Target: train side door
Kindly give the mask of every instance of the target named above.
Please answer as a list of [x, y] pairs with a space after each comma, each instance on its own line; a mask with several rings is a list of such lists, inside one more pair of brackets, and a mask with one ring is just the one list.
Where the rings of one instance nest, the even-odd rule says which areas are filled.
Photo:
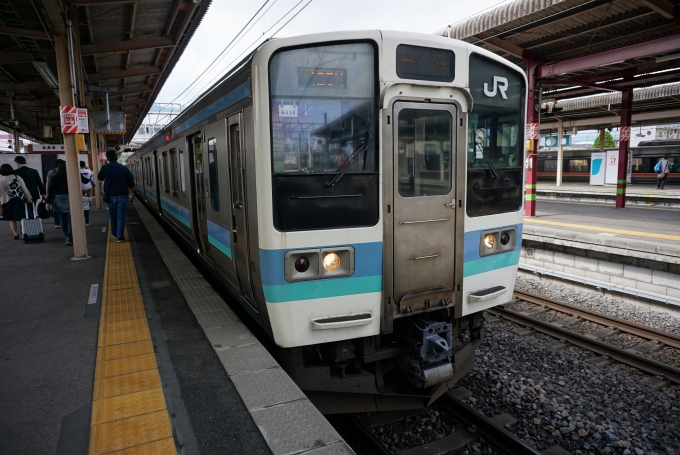
[[194, 234], [201, 253], [204, 257], [211, 259], [210, 247], [208, 235], [206, 201], [208, 198], [208, 187], [204, 171], [205, 165], [205, 160], [203, 146], [203, 138], [201, 133], [197, 133], [189, 138], [189, 155], [191, 182], [192, 202], [192, 224], [194, 227]]
[[250, 277], [248, 237], [245, 197], [245, 160], [243, 146], [241, 114], [237, 114], [227, 118], [227, 127], [228, 147], [230, 163], [230, 173], [232, 216], [232, 234], [233, 256], [235, 266], [241, 291], [243, 297], [253, 308], [257, 308], [252, 289]]
[[454, 283], [455, 203], [454, 160], [452, 154], [455, 138], [456, 106], [399, 102], [394, 104], [394, 159], [393, 183], [394, 213], [393, 220], [394, 298], [399, 304], [400, 311], [422, 310], [441, 305], [447, 305], [452, 301]]
[[161, 180], [159, 169], [159, 161], [158, 154], [154, 150], [153, 155], [154, 182], [156, 190], [156, 204], [158, 209], [158, 213], [162, 215], [163, 209], [162, 211], [161, 196], [161, 191], [160, 178]]

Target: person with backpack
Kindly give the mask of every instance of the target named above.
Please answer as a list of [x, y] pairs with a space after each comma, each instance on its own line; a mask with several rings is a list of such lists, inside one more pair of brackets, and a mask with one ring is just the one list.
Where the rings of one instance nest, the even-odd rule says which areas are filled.
[[47, 206], [48, 210], [54, 208], [54, 213], [59, 213], [61, 222], [61, 228], [66, 240], [66, 245], [73, 245], [71, 220], [70, 211], [70, 206], [68, 188], [68, 182], [65, 163], [63, 160], [57, 164], [57, 170], [50, 180], [47, 199], [48, 204]]
[[80, 165], [81, 189], [87, 197], [91, 196], [91, 191], [94, 186], [93, 174], [87, 167], [85, 161], [80, 161], [79, 163]]
[[106, 155], [108, 163], [102, 166], [98, 174], [98, 180], [104, 182], [104, 192], [103, 201], [108, 204], [110, 217], [111, 233], [120, 243], [125, 241], [124, 233], [127, 207], [130, 191], [134, 186], [134, 177], [127, 167], [117, 162], [117, 153], [113, 150], [107, 150]]
[[17, 222], [25, 218], [26, 208], [26, 203], [32, 203], [31, 195], [23, 180], [20, 176], [14, 174], [14, 170], [10, 164], [2, 164], [0, 167], [0, 203], [2, 207], [3, 220], [9, 221], [15, 240], [20, 240], [18, 229]]
[[670, 171], [670, 166], [669, 155], [665, 154], [661, 160], [657, 164], [654, 169], [657, 174], [657, 184], [656, 189], [660, 189], [663, 190], [666, 182], [667, 177]]

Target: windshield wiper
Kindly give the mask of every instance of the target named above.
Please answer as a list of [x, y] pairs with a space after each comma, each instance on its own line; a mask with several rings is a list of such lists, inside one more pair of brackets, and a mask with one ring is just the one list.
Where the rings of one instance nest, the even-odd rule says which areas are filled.
[[333, 179], [329, 182], [325, 184], [326, 187], [330, 187], [335, 185], [342, 177], [345, 174], [356, 157], [360, 155], [361, 152], [364, 152], [363, 168], [365, 171], [368, 146], [369, 132], [370, 132], [369, 123], [366, 123], [366, 135], [365, 140], [363, 145], [358, 146], [336, 170], [336, 174]]
[[354, 160], [362, 151], [364, 152], [368, 150], [368, 145], [365, 144], [358, 147], [352, 152], [344, 163], [342, 163], [336, 171], [337, 172], [333, 179], [324, 186], [328, 187], [334, 186], [335, 183], [340, 180], [347, 171]]
[[480, 148], [482, 152], [482, 156], [486, 162], [490, 170], [494, 179], [501, 179], [500, 175], [493, 164], [484, 150], [483, 145], [478, 142], [476, 133], [477, 129], [473, 123], [473, 129], [475, 132], [475, 139], [474, 137], [475, 146]]

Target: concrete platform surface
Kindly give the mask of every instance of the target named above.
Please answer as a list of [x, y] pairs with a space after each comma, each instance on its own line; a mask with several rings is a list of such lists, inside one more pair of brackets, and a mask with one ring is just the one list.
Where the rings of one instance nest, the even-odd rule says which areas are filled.
[[[538, 182], [536, 190], [536, 200], [552, 200], [593, 203], [614, 206], [616, 198], [616, 185], [592, 186], [586, 183], [567, 183], [557, 187], [554, 182]], [[633, 206], [673, 208], [680, 209], [680, 188], [676, 185], [666, 185], [664, 190], [654, 188], [656, 184], [628, 184], [626, 190], [626, 206]]]
[[87, 453], [99, 318], [100, 302], [88, 304], [91, 284], [102, 285], [107, 235], [101, 229], [108, 224], [107, 212], [92, 210], [91, 226], [87, 227], [89, 260], [71, 261], [73, 247], [67, 246], [61, 230], [54, 229], [53, 220], [44, 220], [46, 239], [44, 243], [25, 243], [14, 240], [7, 222], [0, 222], [0, 288], [3, 292], [0, 300], [0, 401], [2, 408], [0, 415], [0, 454], [61, 455]]
[[675, 244], [680, 243], [680, 210], [636, 207], [628, 207], [624, 209], [594, 204], [538, 200], [537, 205], [536, 217], [525, 217], [525, 223], [530, 226], [549, 228], [557, 230], [578, 232], [605, 237], [613, 237], [654, 242]]

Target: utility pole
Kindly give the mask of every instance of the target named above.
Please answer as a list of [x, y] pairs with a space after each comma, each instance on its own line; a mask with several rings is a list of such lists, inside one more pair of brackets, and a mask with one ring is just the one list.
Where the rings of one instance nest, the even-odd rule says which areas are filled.
[[[88, 259], [87, 243], [83, 210], [82, 205], [82, 195], [80, 179], [79, 158], [74, 134], [63, 134], [66, 159], [70, 212], [74, 252], [73, 260]], [[55, 46], [59, 87], [60, 105], [65, 106], [75, 106], [74, 89], [74, 82], [71, 77], [72, 69], [69, 47], [63, 36], [56, 32], [53, 37]]]

